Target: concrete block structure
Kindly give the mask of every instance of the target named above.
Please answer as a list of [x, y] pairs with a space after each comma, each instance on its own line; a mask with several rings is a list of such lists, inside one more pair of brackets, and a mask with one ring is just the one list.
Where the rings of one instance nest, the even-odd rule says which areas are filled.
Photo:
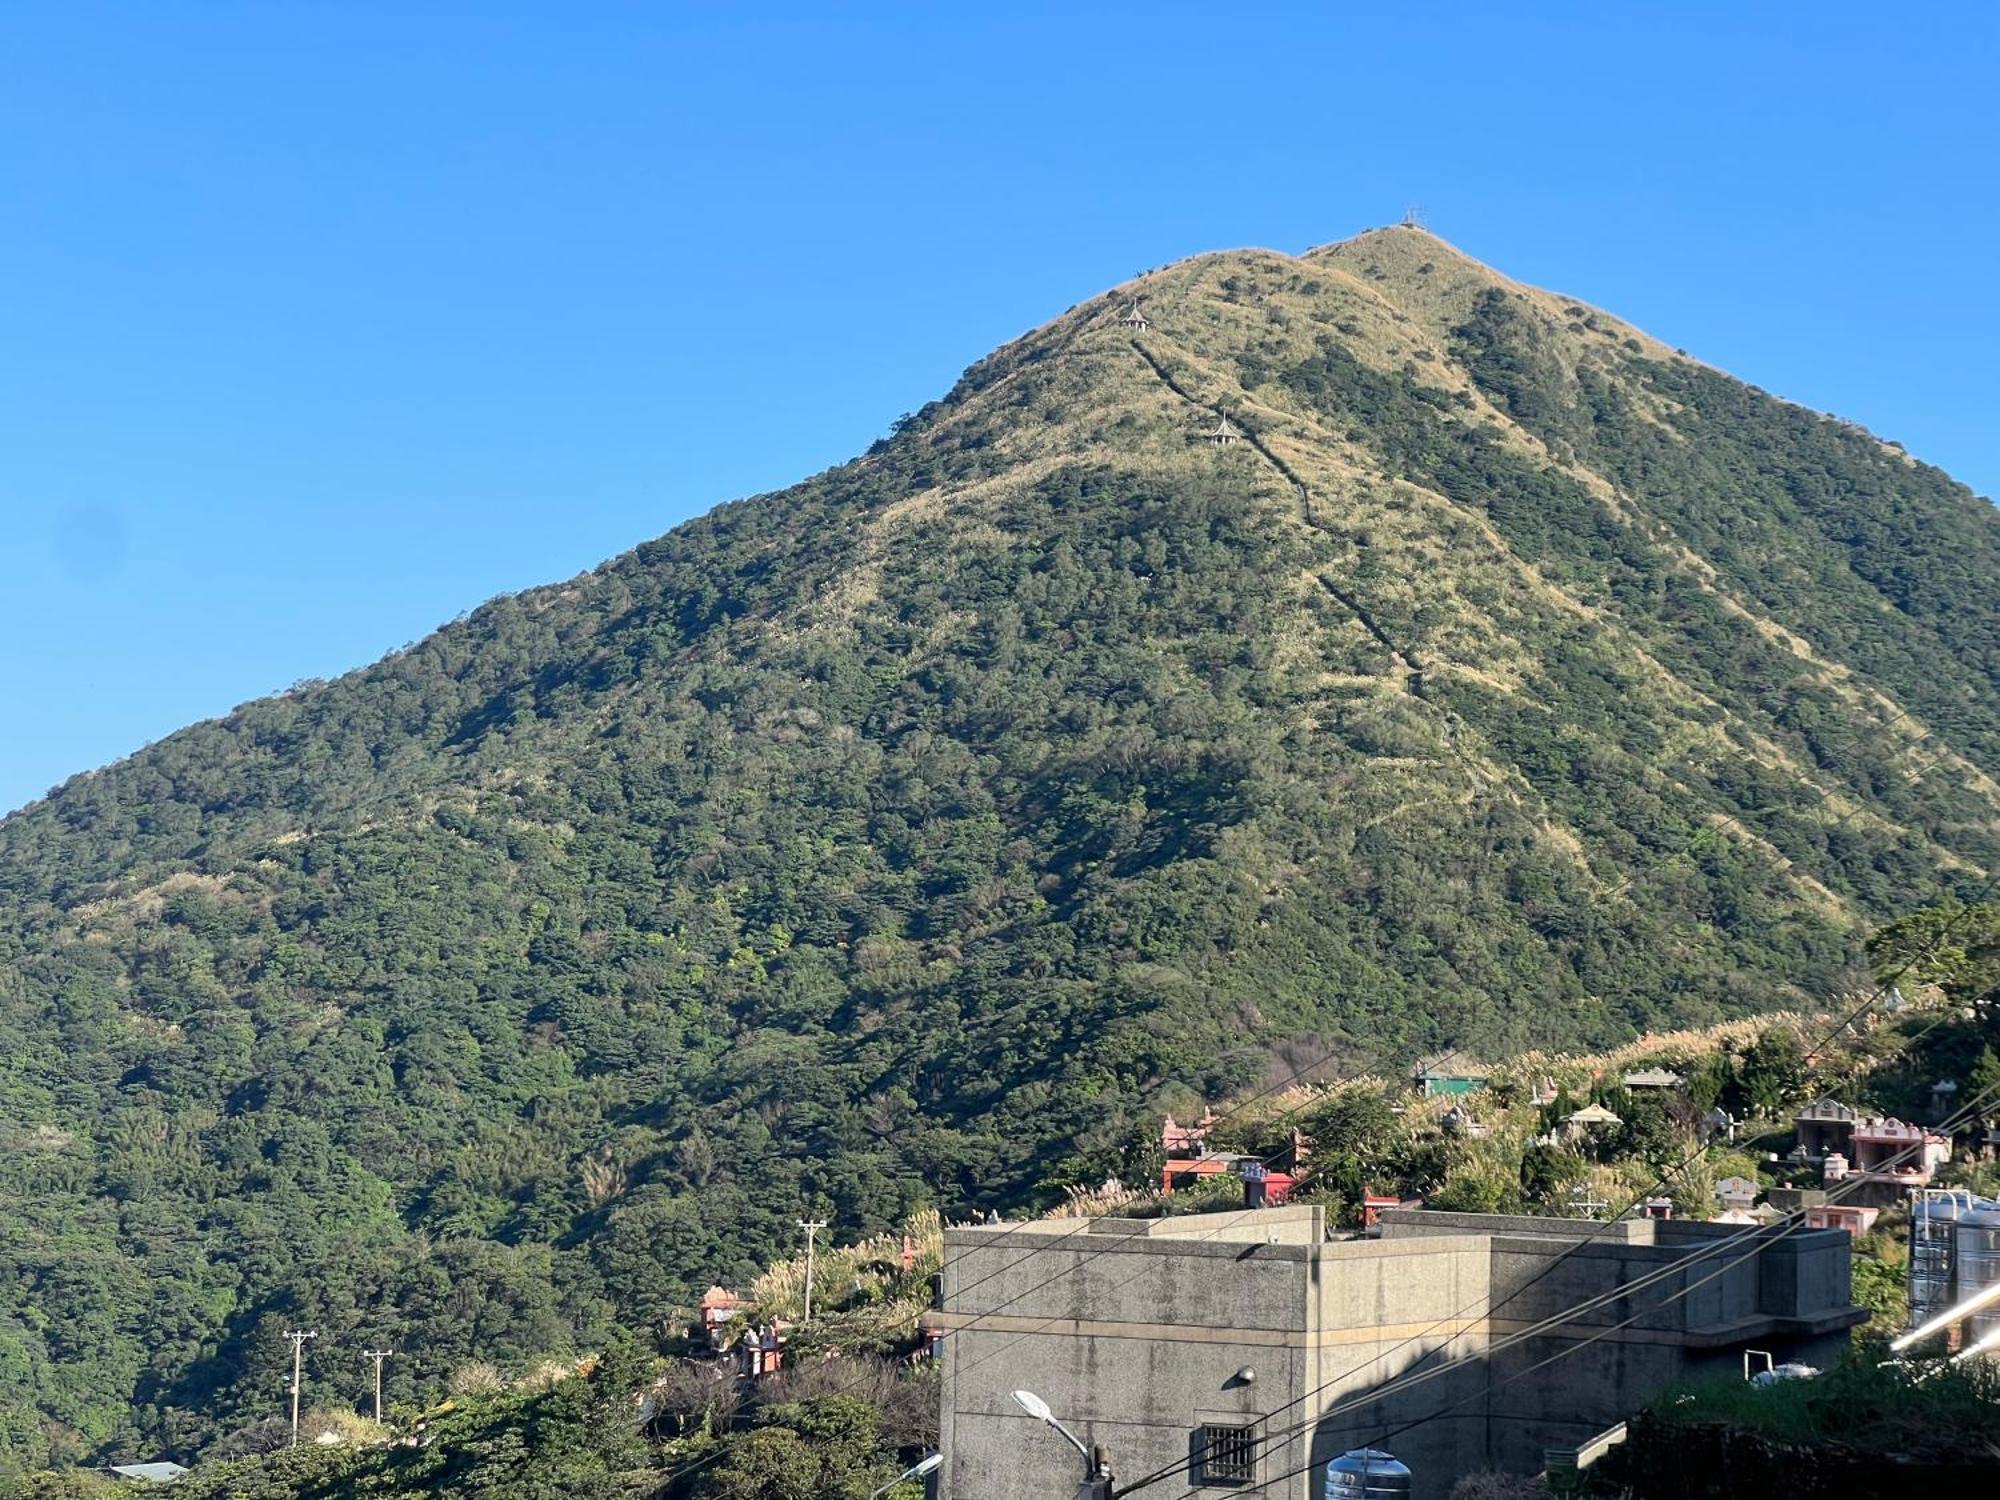
[[1846, 1154], [1851, 1151], [1857, 1113], [1852, 1107], [1828, 1096], [1822, 1096], [1796, 1113], [1795, 1118], [1797, 1145], [1794, 1154], [1801, 1160], [1817, 1162], [1830, 1153]]
[[1181, 1126], [1169, 1114], [1162, 1123], [1161, 1142], [1163, 1157], [1161, 1191], [1168, 1194], [1196, 1186], [1204, 1177], [1232, 1175], [1261, 1184], [1262, 1206], [1280, 1206], [1287, 1202], [1296, 1181], [1296, 1175], [1309, 1153], [1309, 1142], [1299, 1130], [1292, 1130], [1289, 1158], [1282, 1155], [1271, 1160], [1284, 1160], [1283, 1169], [1248, 1153], [1210, 1150], [1208, 1138], [1216, 1117], [1207, 1110], [1195, 1127]]
[[[1906, 1202], [1910, 1192], [1930, 1186], [1936, 1167], [1951, 1159], [1951, 1144], [1946, 1138], [1920, 1126], [1889, 1118], [1873, 1117], [1856, 1121], [1852, 1136], [1852, 1159], [1843, 1177], [1859, 1178], [1859, 1191], [1849, 1191], [1850, 1202], [1881, 1208]], [[1828, 1182], [1839, 1180], [1830, 1169], [1825, 1175]]]
[[1421, 1097], [1455, 1097], [1479, 1091], [1487, 1086], [1490, 1078], [1490, 1070], [1482, 1064], [1452, 1052], [1420, 1060], [1412, 1066], [1412, 1087]]
[[[1798, 1231], [1753, 1253], [1749, 1230], [1689, 1221], [1585, 1221], [1406, 1210], [1384, 1211], [1379, 1236], [1328, 1240], [1316, 1205], [1145, 1220], [1081, 1219], [948, 1230], [943, 1277], [940, 1495], [953, 1500], [1020, 1500], [1072, 1494], [1083, 1471], [1075, 1450], [1016, 1406], [1011, 1391], [1033, 1390], [1083, 1443], [1107, 1449], [1121, 1490], [1157, 1470], [1184, 1467], [1141, 1493], [1172, 1497], [1247, 1490], [1292, 1500], [1319, 1495], [1326, 1460], [1381, 1439], [1414, 1471], [1417, 1497], [1443, 1497], [1457, 1477], [1484, 1467], [1539, 1472], [1547, 1449], [1576, 1446], [1633, 1412], [1664, 1386], [1697, 1371], [1739, 1369], [1744, 1348], [1825, 1366], [1866, 1314], [1850, 1302], [1850, 1237], [1840, 1230]], [[1665, 1278], [1507, 1349], [1493, 1347], [1508, 1335], [1665, 1267]], [[1419, 1368], [1446, 1373], [1398, 1393], [1381, 1388]], [[1230, 1456], [1216, 1473], [1198, 1459], [1210, 1450]], [[1689, 1264], [1690, 1252], [1730, 1247]]]

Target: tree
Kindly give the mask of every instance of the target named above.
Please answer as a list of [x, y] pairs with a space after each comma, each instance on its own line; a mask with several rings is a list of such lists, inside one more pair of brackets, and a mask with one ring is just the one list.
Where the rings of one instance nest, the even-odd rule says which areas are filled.
[[705, 1500], [822, 1500], [824, 1469], [819, 1457], [799, 1434], [784, 1427], [762, 1427], [727, 1439], [723, 1458], [696, 1481], [695, 1494]]
[[880, 1422], [873, 1407], [852, 1397], [836, 1395], [777, 1405], [760, 1414], [757, 1428], [725, 1439], [725, 1456], [697, 1485], [696, 1494], [704, 1500], [862, 1500], [882, 1479], [894, 1476], [878, 1452]]
[[1991, 1044], [1984, 1046], [1968, 1075], [1965, 1098], [1968, 1104], [1979, 1101], [1975, 1106], [1977, 1118], [1990, 1120], [2000, 1115], [2000, 1055]]
[[1667, 1180], [1667, 1191], [1673, 1201], [1676, 1213], [1679, 1217], [1706, 1220], [1717, 1212], [1716, 1171], [1706, 1153], [1690, 1152]]
[[1639, 1158], [1656, 1171], [1666, 1170], [1689, 1154], [1689, 1143], [1674, 1118], [1671, 1105], [1650, 1091], [1627, 1094], [1613, 1107], [1621, 1116], [1623, 1122], [1617, 1134], [1616, 1155]]
[[1353, 1222], [1358, 1218], [1363, 1195], [1394, 1167], [1398, 1152], [1408, 1144], [1403, 1125], [1380, 1090], [1355, 1088], [1344, 1090], [1308, 1113], [1302, 1127], [1313, 1143], [1304, 1174], [1306, 1192], [1326, 1202], [1336, 1222]]
[[[1069, 318], [998, 353], [867, 460], [716, 511], [564, 584], [494, 601], [369, 669], [240, 706], [0, 820], [0, 1088], [10, 1229], [0, 1289], [0, 1471], [131, 1450], [195, 1455], [278, 1405], [283, 1328], [321, 1327], [320, 1348], [394, 1347], [389, 1400], [412, 1404], [458, 1367], [600, 1348], [609, 1327], [653, 1328], [714, 1284], [747, 1281], [800, 1216], [828, 1217], [843, 1240], [893, 1226], [917, 1203], [1021, 1212], [1065, 1184], [1128, 1172], [1132, 1126], [1166, 1099], [1240, 1095], [1281, 1043], [1316, 1036], [1371, 1067], [1437, 1047], [1569, 1051], [1768, 1008], [1847, 965], [1853, 916], [1936, 900], [2000, 858], [2000, 802], [1988, 782], [1922, 775], [1873, 701], [1949, 726], [1957, 754], [2000, 765], [2000, 513], [1935, 471], [1695, 365], [1587, 338], [1466, 284], [1438, 274], [1375, 292], [1460, 310], [1422, 370], [1389, 353], [1410, 331], [1354, 311], [1317, 272], [1248, 296], [1205, 365], [1342, 441], [1339, 465], [1291, 444], [1299, 495], [1352, 496], [1366, 524], [1312, 526], [1256, 447], [1188, 453], [1145, 413], [1160, 389], [1144, 361], [1054, 358], [1084, 326]], [[1446, 1196], [1496, 1202], [1522, 1191], [1519, 1160], [1457, 1173], [1448, 1148], [1390, 1125], [1382, 1096], [1329, 1104], [1312, 1185], [1350, 1221], [1363, 1191], [1457, 1178]], [[1984, 963], [1971, 920], [1949, 928], [1953, 988]], [[1810, 635], [1827, 671], [1808, 670], [1764, 620]], [[1880, 955], [1918, 953], [1953, 919], [1931, 916]], [[1868, 815], [1821, 816], [1828, 794]], [[1693, 702], [1716, 733], [1688, 737]]]
[[1925, 908], [1884, 926], [1869, 941], [1868, 948], [1882, 981], [1908, 985], [1935, 983], [1960, 1005], [1986, 999], [2000, 984], [2000, 901], [1967, 906], [1949, 903]]
[[1688, 1100], [1698, 1112], [1705, 1113], [1722, 1101], [1725, 1092], [1733, 1080], [1732, 1059], [1725, 1049], [1718, 1048], [1702, 1055], [1689, 1066], [1686, 1071]]
[[1587, 1168], [1581, 1157], [1570, 1151], [1536, 1142], [1523, 1153], [1519, 1176], [1521, 1197], [1529, 1204], [1542, 1207], [1557, 1204], [1564, 1189], [1585, 1175]]
[[1908, 1315], [1908, 1289], [1906, 1272], [1873, 1256], [1855, 1255], [1852, 1267], [1852, 1296], [1856, 1304], [1869, 1309], [1874, 1327], [1888, 1329], [1901, 1328]]
[[0, 1480], [0, 1500], [108, 1500], [123, 1487], [105, 1477], [86, 1470], [66, 1470], [25, 1475], [9, 1480]]
[[1759, 1112], [1771, 1114], [1800, 1099], [1807, 1084], [1807, 1064], [1803, 1046], [1796, 1032], [1790, 1028], [1779, 1026], [1766, 1029], [1742, 1052], [1739, 1065], [1739, 1075], [1748, 1103]]
[[1516, 1174], [1503, 1169], [1498, 1162], [1483, 1154], [1465, 1158], [1452, 1167], [1443, 1185], [1429, 1200], [1429, 1206], [1442, 1210], [1477, 1213], [1493, 1213], [1506, 1211], [1518, 1202], [1519, 1186]]

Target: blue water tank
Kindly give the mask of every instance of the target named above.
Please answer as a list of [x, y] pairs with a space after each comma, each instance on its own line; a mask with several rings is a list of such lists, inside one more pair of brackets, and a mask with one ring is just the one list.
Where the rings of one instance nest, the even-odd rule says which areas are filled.
[[1356, 1449], [1329, 1461], [1325, 1469], [1324, 1500], [1376, 1500], [1380, 1497], [1408, 1497], [1412, 1490], [1411, 1470], [1386, 1452], [1374, 1449]]

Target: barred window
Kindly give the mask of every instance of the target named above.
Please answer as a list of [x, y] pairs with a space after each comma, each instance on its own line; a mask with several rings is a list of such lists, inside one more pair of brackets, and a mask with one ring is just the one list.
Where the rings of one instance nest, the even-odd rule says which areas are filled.
[[1205, 1424], [1198, 1430], [1198, 1482], [1208, 1484], [1249, 1484], [1255, 1481], [1257, 1435], [1254, 1426], [1238, 1425]]

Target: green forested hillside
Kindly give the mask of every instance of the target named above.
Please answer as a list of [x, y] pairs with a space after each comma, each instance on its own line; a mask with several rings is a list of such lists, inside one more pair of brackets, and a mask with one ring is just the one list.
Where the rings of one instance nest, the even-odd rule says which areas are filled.
[[[574, 580], [488, 604], [382, 664], [195, 726], [0, 823], [0, 1465], [145, 1445], [184, 1455], [282, 1402], [285, 1326], [319, 1327], [322, 1397], [359, 1396], [364, 1344], [393, 1343], [392, 1396], [472, 1357], [503, 1362], [590, 1344], [767, 1261], [813, 1208], [847, 1234], [892, 1223], [919, 1202], [986, 1207], [1128, 1165], [1150, 1111], [1255, 1075], [1288, 1042], [1378, 1063], [1434, 1046], [1578, 1045], [1800, 1000], [1858, 956], [1871, 924], [1982, 883], [2000, 860], [2000, 516], [1960, 485], [1862, 432], [1748, 389], [1587, 308], [1509, 283], [1420, 231], [1395, 229], [1310, 253], [1205, 256], [1154, 272], [997, 352], [864, 457], [787, 491], [727, 506]], [[1223, 413], [1250, 441], [1205, 442]]]

